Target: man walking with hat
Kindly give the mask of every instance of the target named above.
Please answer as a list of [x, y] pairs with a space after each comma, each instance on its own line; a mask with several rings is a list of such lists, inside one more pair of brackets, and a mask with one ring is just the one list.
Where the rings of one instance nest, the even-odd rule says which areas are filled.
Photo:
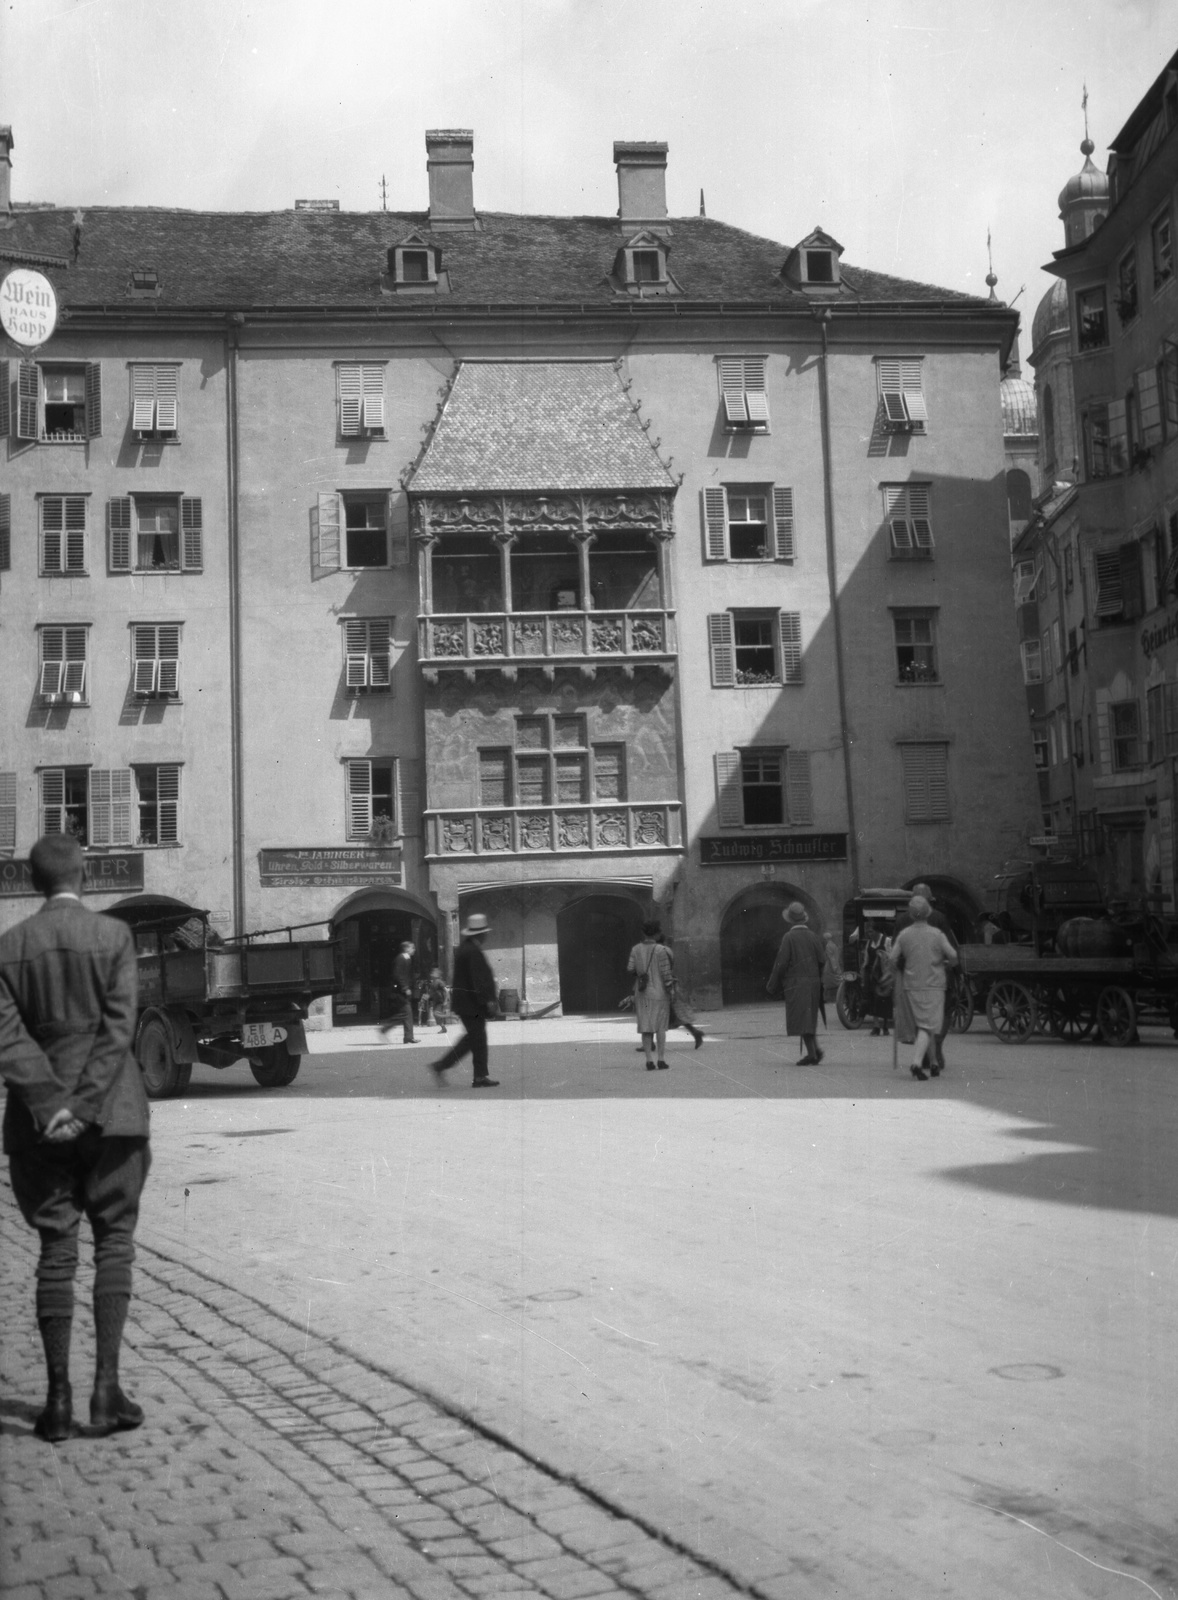
[[781, 915], [788, 926], [766, 986], [767, 993], [774, 994], [780, 982], [785, 998], [787, 1036], [800, 1036], [803, 1053], [797, 1065], [818, 1065], [825, 1055], [818, 1046], [816, 1038], [817, 1020], [822, 1000], [822, 976], [828, 957], [826, 946], [821, 937], [808, 927], [808, 915], [801, 902], [792, 902]]
[[499, 1082], [488, 1075], [487, 1017], [495, 1010], [496, 999], [494, 976], [483, 950], [483, 943], [490, 930], [486, 916], [476, 912], [469, 916], [454, 956], [451, 1008], [458, 1016], [465, 1030], [461, 1038], [441, 1057], [431, 1065], [437, 1079], [470, 1052], [473, 1066], [473, 1088], [497, 1087]]
[[48, 1396], [34, 1430], [50, 1443], [68, 1439], [73, 1424], [69, 1364], [80, 1222], [84, 1213], [93, 1233], [96, 1376], [89, 1407], [92, 1431], [104, 1434], [141, 1425], [144, 1411], [119, 1388], [119, 1351], [132, 1288], [133, 1237], [143, 1185], [150, 1165], [148, 1101], [132, 1045], [137, 1017], [137, 967], [133, 939], [125, 923], [88, 911], [80, 901], [85, 860], [75, 838], [53, 833], [40, 839], [29, 854], [34, 886], [46, 897], [44, 907], [0, 938], [0, 1073], [8, 1088], [2, 1135], [14, 1194], [25, 1220], [41, 1235], [35, 1309], [48, 1370]]

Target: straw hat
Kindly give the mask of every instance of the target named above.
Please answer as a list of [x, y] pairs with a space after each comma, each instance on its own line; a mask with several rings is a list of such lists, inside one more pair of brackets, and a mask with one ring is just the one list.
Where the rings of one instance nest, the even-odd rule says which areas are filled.
[[460, 931], [463, 937], [485, 934], [490, 931], [490, 925], [486, 916], [480, 913], [473, 913], [468, 918], [466, 924]]
[[792, 925], [800, 925], [808, 922], [808, 915], [804, 906], [799, 902], [792, 902], [783, 913], [783, 920]]

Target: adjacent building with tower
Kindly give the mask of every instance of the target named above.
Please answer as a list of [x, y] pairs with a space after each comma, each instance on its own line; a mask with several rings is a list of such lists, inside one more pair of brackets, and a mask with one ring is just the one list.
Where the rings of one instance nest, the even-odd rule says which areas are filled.
[[352, 214], [308, 203], [267, 215], [0, 205], [0, 261], [42, 257], [66, 314], [49, 344], [0, 368], [5, 468], [0, 517], [0, 677], [12, 687], [0, 711], [0, 924], [28, 913], [27, 848], [42, 829], [71, 828], [86, 842], [95, 905], [146, 892], [209, 908], [223, 933], [327, 922], [343, 940], [347, 978], [335, 1020], [368, 1021], [384, 1013], [397, 940], [412, 936], [426, 964], [445, 957], [461, 916], [486, 913], [495, 974], [532, 1011], [613, 1009], [626, 989], [625, 957], [651, 907], [674, 939], [679, 975], [703, 1006], [760, 999], [788, 902], [801, 899], [818, 927], [837, 927], [852, 887], [929, 879], [965, 932], [997, 867], [1042, 826], [1009, 592], [1013, 457], [1027, 452], [1001, 391], [1018, 319], [1000, 303], [856, 268], [822, 229], [785, 247], [703, 216], [668, 217], [665, 144], [618, 142], [616, 217], [509, 216], [476, 208], [470, 131], [427, 133], [428, 210]]

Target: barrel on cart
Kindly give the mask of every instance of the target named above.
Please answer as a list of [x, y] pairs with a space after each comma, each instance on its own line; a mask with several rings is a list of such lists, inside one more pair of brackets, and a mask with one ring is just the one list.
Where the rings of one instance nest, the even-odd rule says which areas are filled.
[[207, 912], [145, 895], [111, 911], [133, 929], [138, 956], [140, 1010], [134, 1044], [149, 1097], [161, 1100], [184, 1092], [196, 1061], [220, 1070], [245, 1058], [257, 1083], [265, 1088], [280, 1088], [293, 1083], [307, 1049], [304, 1025], [312, 1001], [338, 991], [342, 985], [340, 946], [334, 939], [296, 939], [294, 934], [322, 924], [266, 930], [226, 942], [210, 926]]

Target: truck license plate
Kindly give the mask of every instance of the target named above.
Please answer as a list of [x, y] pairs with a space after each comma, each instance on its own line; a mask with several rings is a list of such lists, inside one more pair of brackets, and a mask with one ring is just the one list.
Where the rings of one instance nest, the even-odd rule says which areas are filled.
[[244, 1024], [242, 1031], [242, 1043], [245, 1048], [263, 1048], [285, 1040], [287, 1036], [286, 1030], [280, 1026], [263, 1023]]

